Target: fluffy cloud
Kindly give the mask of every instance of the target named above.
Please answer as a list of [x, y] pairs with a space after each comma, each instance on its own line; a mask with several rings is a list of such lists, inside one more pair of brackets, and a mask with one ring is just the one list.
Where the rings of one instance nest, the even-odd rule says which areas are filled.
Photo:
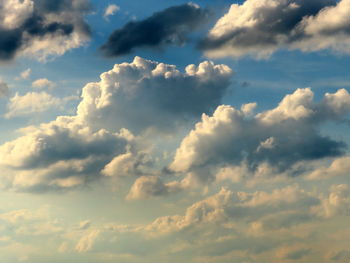
[[118, 133], [111, 133], [102, 129], [94, 131], [79, 122], [73, 117], [59, 117], [56, 121], [26, 130], [26, 134], [13, 141], [8, 142], [0, 146], [1, 165], [10, 169], [16, 169], [16, 173], [12, 174], [8, 177], [9, 183], [9, 187], [20, 190], [38, 191], [42, 191], [61, 188], [65, 189], [76, 187], [84, 184], [88, 181], [95, 179], [100, 176], [100, 170], [117, 155], [125, 153], [129, 137], [129, 133], [125, 130]]
[[308, 174], [306, 178], [309, 180], [316, 180], [330, 178], [337, 176], [348, 176], [350, 173], [350, 159], [349, 155], [344, 157], [336, 158], [336, 159], [332, 161], [330, 165], [328, 167], [326, 166], [318, 167]]
[[327, 197], [322, 200], [322, 204], [313, 211], [316, 212], [316, 213], [327, 218], [332, 217], [339, 215], [350, 215], [350, 190], [348, 185], [344, 184], [339, 184], [341, 185], [333, 185], [330, 189], [328, 197]]
[[151, 224], [146, 227], [145, 230], [159, 234], [167, 233], [181, 230], [189, 227], [193, 227], [197, 226], [201, 224], [209, 223], [222, 222], [226, 219], [226, 211], [229, 207], [233, 205], [233, 192], [223, 188], [220, 192], [204, 200], [198, 202], [187, 208], [185, 215], [181, 216], [179, 215], [171, 216], [167, 216], [158, 218]]
[[114, 4], [112, 4], [110, 5], [106, 8], [104, 13], [104, 17], [107, 18], [110, 16], [112, 16], [121, 9], [120, 8], [120, 7]]
[[85, 86], [82, 93], [82, 100], [78, 107], [77, 113], [81, 119], [93, 126], [102, 127], [113, 130], [125, 127], [133, 131], [139, 131], [150, 127], [171, 130], [179, 123], [197, 116], [214, 108], [219, 104], [230, 83], [232, 71], [227, 65], [215, 65], [211, 62], [202, 62], [198, 66], [192, 65], [187, 66], [185, 73], [181, 73], [175, 66], [146, 60], [136, 56], [132, 63], [116, 64], [113, 69], [102, 74], [100, 82], [90, 83]]
[[2, 0], [0, 7], [0, 20], [1, 24], [0, 31], [0, 60], [10, 60], [19, 55], [25, 55], [42, 59], [52, 56], [61, 55], [70, 49], [79, 47], [88, 40], [90, 32], [89, 27], [84, 20], [84, 15], [89, 11], [90, 7], [88, 0], [75, 0], [71, 1], [61, 0], [54, 1], [44, 0]]
[[257, 170], [262, 164], [266, 163], [282, 172], [290, 168], [295, 164], [302, 161], [316, 160], [321, 158], [338, 156], [344, 153], [345, 144], [320, 134], [319, 127], [323, 122], [342, 120], [350, 110], [350, 94], [345, 90], [340, 90], [332, 94], [327, 93], [321, 102], [313, 102], [313, 94], [310, 88], [296, 90], [293, 94], [286, 96], [276, 108], [257, 114], [253, 117], [247, 117], [245, 113], [230, 106], [219, 106], [211, 117], [204, 114], [201, 122], [197, 123], [195, 127], [183, 140], [177, 151], [174, 159], [170, 166], [173, 171], [184, 172], [203, 167], [234, 165], [239, 165], [244, 161], [247, 165], [249, 170]]
[[155, 14], [143, 20], [130, 22], [124, 26], [124, 27], [113, 32], [106, 43], [100, 48], [106, 56], [118, 56], [130, 53], [134, 48], [141, 47], [158, 47], [166, 44], [173, 43], [177, 44], [182, 43], [186, 40], [186, 36], [194, 29], [200, 25], [208, 16], [208, 12], [191, 3], [178, 6], [173, 6]]
[[251, 192], [234, 192], [224, 188], [220, 190], [217, 194], [211, 196], [206, 199], [197, 202], [187, 208], [184, 215], [167, 216], [158, 218], [152, 223], [145, 227], [145, 230], [155, 234], [162, 234], [172, 232], [177, 232], [189, 228], [194, 228], [214, 223], [218, 224], [222, 226], [231, 221], [245, 221], [250, 222], [272, 214], [289, 211], [297, 211], [315, 216], [315, 214], [311, 214], [310, 209], [319, 207], [321, 200], [314, 194], [308, 192], [296, 185], [279, 188], [269, 192], [261, 191]]
[[348, 14], [350, 10], [350, 0], [300, 0], [248, 0], [240, 4], [232, 4], [230, 10], [221, 18], [217, 22], [200, 46], [205, 50], [207, 55], [214, 57], [218, 57], [229, 56], [238, 57], [249, 55], [260, 58], [268, 56], [279, 49], [296, 49], [304, 51], [315, 51], [327, 49], [348, 53], [350, 52], [350, 20]]
[[[112, 176], [116, 177], [152, 175], [148, 168], [152, 163], [147, 144], [140, 141], [138, 137], [131, 134], [125, 127], [138, 132], [151, 127], [163, 129], [171, 129], [177, 124], [199, 115], [204, 111], [208, 111], [218, 105], [229, 84], [229, 80], [233, 71], [225, 65], [215, 65], [210, 62], [203, 62], [199, 66], [189, 65], [184, 74], [177, 70], [175, 66], [150, 61], [136, 57], [132, 63], [124, 63], [115, 65], [111, 71], [102, 74], [100, 82], [90, 83], [85, 86], [82, 93], [82, 99], [79, 105], [75, 116], [60, 116], [54, 121], [21, 130], [26, 134], [0, 146], [0, 164], [8, 174], [5, 186], [19, 190], [32, 191], [42, 191], [75, 188], [102, 176]], [[36, 112], [40, 112], [54, 106], [60, 106], [64, 100], [55, 98], [44, 92], [39, 93], [34, 92], [21, 96], [16, 94], [10, 101], [6, 118]], [[145, 195], [147, 180], [141, 179], [135, 183], [134, 190], [140, 189], [140, 194], [129, 194], [134, 199]], [[151, 186], [157, 186], [152, 180]]]
[[39, 79], [35, 80], [32, 84], [32, 87], [40, 89], [45, 88], [51, 88], [55, 86], [55, 85], [56, 84], [51, 81], [45, 78], [41, 78], [43, 79]]
[[127, 200], [141, 200], [160, 196], [164, 196], [169, 194], [178, 192], [184, 189], [185, 185], [183, 183], [179, 183], [175, 181], [167, 183], [164, 183], [159, 176], [141, 176], [135, 181], [126, 197]]
[[53, 108], [57, 108], [62, 105], [62, 100], [51, 95], [45, 92], [29, 92], [22, 96], [17, 93], [10, 99], [8, 106], [8, 111], [5, 115], [6, 118], [10, 118], [20, 116], [36, 113], [44, 112], [48, 110]]

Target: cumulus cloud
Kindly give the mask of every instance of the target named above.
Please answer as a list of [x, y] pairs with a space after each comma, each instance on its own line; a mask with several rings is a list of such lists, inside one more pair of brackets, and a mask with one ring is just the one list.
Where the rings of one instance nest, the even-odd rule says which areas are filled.
[[310, 88], [296, 90], [293, 94], [285, 96], [276, 108], [259, 113], [253, 117], [247, 117], [245, 112], [232, 107], [223, 105], [218, 107], [212, 116], [203, 115], [201, 122], [197, 123], [195, 127], [183, 140], [176, 152], [175, 158], [170, 165], [170, 169], [177, 172], [193, 171], [199, 168], [217, 167], [229, 165], [240, 165], [245, 162], [249, 170], [256, 170], [266, 163], [270, 166], [276, 168], [278, 172], [283, 172], [299, 162], [338, 156], [343, 154], [346, 146], [344, 142], [334, 140], [326, 136], [320, 134], [320, 125], [325, 122], [342, 120], [350, 110], [350, 94], [345, 90], [339, 90], [333, 94], [327, 93], [321, 102], [313, 102], [313, 93]]
[[318, 167], [305, 176], [309, 180], [317, 180], [331, 178], [338, 176], [348, 176], [350, 173], [350, 158], [349, 156], [345, 156], [343, 157], [335, 158], [331, 163], [329, 166], [324, 166]]
[[194, 204], [186, 209], [185, 215], [166, 216], [158, 218], [144, 229], [152, 233], [159, 234], [157, 235], [172, 232], [176, 232], [182, 230], [186, 228], [197, 226], [201, 224], [220, 222], [223, 222], [226, 218], [226, 211], [233, 203], [233, 192], [223, 188], [220, 192], [216, 194]]
[[125, 153], [117, 156], [107, 164], [102, 171], [102, 175], [103, 174], [107, 176], [112, 176], [123, 177], [132, 175], [137, 176], [141, 176], [146, 172], [148, 167], [152, 164], [152, 160], [149, 154], [145, 152], [139, 152], [135, 153], [129, 150]]
[[17, 92], [12, 98], [11, 96], [8, 106], [8, 110], [4, 117], [8, 118], [17, 117], [19, 116], [30, 115], [30, 114], [44, 112], [50, 109], [57, 108], [62, 105], [62, 100], [51, 95], [45, 92], [30, 92], [20, 96]]
[[86, 122], [93, 126], [116, 130], [125, 127], [134, 132], [152, 127], [168, 131], [181, 122], [200, 116], [203, 112], [207, 112], [219, 105], [222, 98], [229, 86], [232, 71], [227, 65], [216, 65], [210, 61], [202, 62], [198, 66], [192, 65], [187, 66], [184, 73], [180, 72], [175, 66], [146, 60], [135, 56], [134, 62], [128, 63], [116, 64], [113, 69], [102, 74], [100, 82], [88, 83], [84, 88], [82, 94], [82, 100], [78, 107], [77, 114]]
[[321, 201], [316, 195], [308, 192], [296, 185], [294, 185], [274, 190], [271, 192], [260, 191], [252, 192], [234, 192], [227, 189], [223, 188], [217, 193], [201, 201], [199, 201], [187, 208], [184, 215], [167, 216], [158, 218], [152, 223], [145, 227], [145, 230], [155, 234], [161, 234], [173, 232], [178, 232], [187, 228], [193, 228], [214, 223], [221, 225], [232, 221], [245, 220], [248, 222], [259, 219], [267, 215], [275, 214], [280, 212], [291, 211], [297, 211], [310, 214], [310, 209], [318, 206]]
[[221, 57], [228, 56], [239, 57], [248, 55], [259, 58], [268, 57], [274, 52], [280, 49], [284, 49], [299, 50], [308, 52], [329, 49], [340, 52], [350, 53], [350, 20], [348, 14], [350, 9], [349, 0], [262, 0], [247, 0], [240, 4], [232, 4], [230, 9], [224, 16], [220, 18], [200, 45], [205, 51], [208, 56], [215, 57]]
[[120, 10], [120, 7], [114, 4], [111, 4], [110, 6], [109, 4], [105, 10], [104, 14], [104, 18], [109, 18], [107, 17], [112, 16]]
[[167, 183], [164, 183], [159, 176], [141, 176], [135, 181], [126, 197], [127, 200], [140, 200], [147, 199], [155, 197], [164, 196], [169, 194], [178, 192], [184, 189], [185, 187], [184, 185], [175, 181]]
[[110, 36], [108, 40], [101, 48], [101, 49], [106, 56], [112, 57], [127, 54], [132, 52], [134, 48], [143, 47], [159, 47], [166, 44], [180, 44], [187, 40], [185, 39], [189, 33], [204, 22], [208, 15], [207, 10], [203, 10], [199, 6], [192, 4], [186, 4], [182, 5], [170, 7], [160, 12], [155, 13], [151, 16], [141, 21], [133, 21], [128, 23], [123, 27], [114, 31]]
[[51, 81], [45, 78], [40, 78], [42, 79], [38, 79], [33, 82], [32, 85], [33, 88], [41, 89], [44, 88], [51, 88], [55, 86], [55, 85], [56, 84]]
[[0, 146], [1, 166], [9, 168], [16, 169], [17, 172], [9, 177], [10, 183], [10, 187], [20, 190], [33, 191], [43, 191], [53, 189], [67, 189], [77, 187], [83, 185], [87, 182], [95, 179], [100, 176], [100, 170], [117, 155], [125, 153], [128, 140], [128, 132], [112, 133], [102, 129], [94, 131], [79, 122], [73, 117], [65, 117], [63, 116], [50, 123], [43, 124], [39, 127], [34, 127], [28, 130], [25, 135]]
[[44, 0], [2, 0], [0, 7], [0, 20], [1, 24], [0, 31], [0, 60], [4, 61], [13, 59], [18, 55], [24, 55], [37, 58], [43, 60], [50, 56], [55, 56], [64, 54], [68, 50], [79, 47], [88, 40], [90, 34], [90, 30], [84, 19], [84, 15], [90, 10], [90, 5], [88, 0], [75, 0], [71, 1], [61, 0], [54, 1]]
[[[100, 82], [90, 83], [85, 86], [82, 93], [82, 99], [74, 116], [60, 116], [54, 121], [37, 126], [21, 129], [24, 135], [0, 146], [0, 165], [8, 175], [3, 182], [5, 186], [13, 189], [36, 192], [40, 191], [76, 188], [103, 176], [111, 176], [117, 177], [153, 175], [147, 168], [153, 164], [146, 144], [138, 139], [143, 135], [135, 136], [124, 127], [139, 132], [151, 127], [163, 129], [173, 129], [174, 125], [194, 117], [217, 106], [229, 84], [229, 80], [233, 71], [225, 65], [215, 65], [210, 62], [204, 62], [197, 66], [193, 65], [187, 66], [185, 74], [178, 71], [175, 66], [150, 61], [137, 57], [132, 63], [124, 63], [115, 65], [111, 71], [102, 74]], [[60, 106], [65, 99], [57, 99], [44, 92], [32, 92], [22, 96], [18, 94], [11, 98], [6, 116], [8, 118], [25, 114], [43, 111], [54, 106]], [[140, 179], [135, 185], [145, 185], [147, 182]], [[141, 190], [149, 189], [142, 186]]]
[[335, 185], [331, 186], [329, 193], [329, 195], [325, 198], [323, 198], [322, 203], [320, 206], [315, 208], [314, 212], [321, 216], [323, 216], [327, 218], [332, 217], [339, 215], [349, 215], [350, 213], [350, 190], [348, 185], [344, 184], [339, 184], [341, 185]]

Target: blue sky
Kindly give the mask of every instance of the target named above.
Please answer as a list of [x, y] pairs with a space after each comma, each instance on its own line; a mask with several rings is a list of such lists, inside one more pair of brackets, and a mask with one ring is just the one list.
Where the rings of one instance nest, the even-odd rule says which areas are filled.
[[116, 1], [78, 0], [52, 2], [48, 0], [0, 0], [0, 211], [0, 263], [81, 262], [101, 263], [146, 262], [315, 263], [348, 263], [350, 230], [348, 224], [350, 212], [349, 149], [350, 78], [348, 73], [350, 48], [350, 2], [346, 0], [255, 0], [237, 1], [227, 0], [190, 2], [177, 0]]

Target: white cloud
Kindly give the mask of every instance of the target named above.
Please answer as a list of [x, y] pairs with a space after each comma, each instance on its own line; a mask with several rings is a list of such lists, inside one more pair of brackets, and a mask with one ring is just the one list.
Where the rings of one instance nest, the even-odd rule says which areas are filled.
[[3, 1], [2, 6], [2, 11], [5, 15], [0, 17], [1, 24], [7, 29], [13, 29], [24, 22], [27, 19], [31, 16], [34, 10], [34, 2], [30, 0], [26, 0], [22, 1], [18, 0], [10, 0], [6, 1]]
[[[115, 65], [113, 69], [102, 74], [100, 82], [88, 83], [84, 88], [82, 94], [82, 100], [78, 107], [77, 114], [90, 125], [115, 130], [125, 127], [134, 132], [152, 128], [170, 131], [180, 123], [193, 118], [216, 107], [220, 102], [229, 85], [232, 71], [227, 65], [216, 65], [211, 62], [202, 62], [198, 66], [192, 65], [186, 66], [186, 72], [182, 73], [173, 65], [168, 65], [143, 59], [136, 56], [132, 63], [124, 63]], [[142, 107], [135, 106], [142, 105]]]
[[319, 165], [312, 171], [306, 175], [307, 180], [311, 180], [328, 179], [338, 176], [346, 176], [350, 175], [350, 157], [348, 156], [344, 156], [346, 157], [342, 157], [334, 159], [329, 166], [323, 166]]
[[159, 196], [163, 196], [171, 193], [175, 193], [181, 191], [185, 186], [178, 182], [174, 182], [164, 183], [159, 176], [142, 176], [135, 180], [135, 181], [126, 197], [127, 200], [140, 200], [147, 199]]
[[0, 60], [10, 60], [18, 56], [28, 56], [43, 61], [49, 58], [64, 54], [68, 50], [79, 47], [88, 41], [90, 33], [90, 29], [83, 16], [90, 10], [90, 5], [88, 0], [74, 0], [70, 1], [56, 0], [54, 5], [47, 0], [40, 1], [32, 0], [9, 0], [3, 1], [0, 12], [0, 21], [3, 27], [0, 33], [1, 37], [0, 43], [1, 49]]
[[248, 55], [258, 58], [266, 58], [279, 49], [296, 49], [307, 52], [329, 49], [339, 52], [350, 53], [350, 20], [348, 14], [350, 9], [349, 0], [343, 0], [339, 1], [333, 0], [307, 1], [285, 0], [247, 0], [240, 4], [232, 4], [228, 12], [217, 21], [216, 25], [212, 28], [207, 37], [203, 42], [202, 46], [208, 56], [215, 57], [221, 57], [228, 56], [239, 57]]
[[147, 169], [148, 165], [152, 162], [149, 154], [140, 152], [136, 153], [129, 151], [124, 154], [119, 155], [115, 157], [112, 161], [107, 164], [102, 171], [102, 174], [109, 176], [123, 177], [124, 176], [138, 176], [143, 174]]
[[105, 10], [104, 15], [105, 18], [109, 18], [107, 17], [112, 16], [117, 13], [120, 9], [120, 7], [114, 4], [110, 4]]
[[61, 107], [62, 103], [61, 99], [55, 97], [45, 92], [29, 92], [22, 96], [17, 93], [10, 99], [8, 106], [8, 110], [4, 117], [8, 118], [17, 117], [19, 116], [30, 115], [30, 114], [44, 112], [50, 109]]
[[[179, 72], [175, 66], [150, 61], [137, 57], [132, 63], [124, 63], [116, 65], [111, 71], [102, 74], [100, 82], [87, 84], [83, 89], [82, 100], [79, 105], [75, 116], [60, 116], [55, 121], [20, 130], [25, 134], [0, 146], [0, 163], [3, 169], [9, 171], [2, 185], [18, 190], [37, 192], [43, 191], [76, 188], [103, 176], [113, 176], [117, 177], [154, 175], [154, 172], [148, 169], [153, 160], [150, 156], [151, 147], [140, 139], [129, 132], [123, 127], [132, 128], [140, 132], [151, 127], [158, 129], [164, 129], [168, 125], [172, 125], [186, 121], [190, 117], [195, 116], [214, 107], [218, 104], [229, 84], [229, 79], [232, 74], [231, 69], [224, 65], [215, 65], [210, 62], [203, 62], [199, 66], [191, 65], [187, 67], [185, 73]], [[44, 111], [52, 107], [59, 107], [67, 99], [58, 99], [45, 92], [31, 92], [22, 96], [18, 94], [11, 98], [6, 118]], [[172, 185], [165, 184], [166, 191], [176, 191], [179, 187], [175, 181]], [[146, 185], [143, 178], [136, 182], [134, 188], [138, 185]], [[145, 107], [134, 107], [141, 104]], [[142, 186], [141, 190], [147, 189]], [[171, 126], [166, 129], [175, 128]]]
[[277, 168], [277, 172], [283, 172], [299, 162], [320, 159], [324, 157], [333, 157], [343, 153], [346, 144], [332, 140], [328, 137], [320, 135], [319, 126], [325, 121], [337, 121], [345, 117], [350, 110], [350, 96], [346, 90], [340, 90], [333, 94], [326, 94], [322, 102], [314, 103], [311, 89], [297, 89], [293, 94], [286, 96], [276, 108], [259, 113], [252, 118], [247, 118], [245, 113], [230, 106], [223, 105], [218, 107], [212, 116], [202, 115], [202, 121], [196, 124], [194, 129], [185, 137], [177, 151], [174, 159], [170, 166], [173, 171], [184, 172], [204, 167], [211, 167], [247, 164], [248, 170], [257, 170], [262, 164], [266, 163], [273, 167]]
[[32, 85], [33, 88], [41, 89], [46, 88], [51, 88], [55, 86], [55, 85], [56, 84], [51, 81], [45, 78], [40, 78], [42, 79], [38, 79], [33, 82]]
[[10, 187], [19, 190], [24, 190], [36, 192], [51, 190], [65, 189], [78, 187], [90, 181], [100, 177], [100, 172], [106, 164], [112, 160], [115, 156], [125, 153], [128, 142], [128, 134], [125, 130], [118, 133], [111, 133], [102, 129], [94, 131], [79, 122], [73, 117], [66, 117], [62, 116], [53, 122], [29, 129], [25, 135], [0, 146], [1, 165], [4, 167], [15, 169], [8, 177]]
[[185, 215], [182, 216], [178, 215], [172, 216], [168, 216], [157, 218], [154, 222], [149, 225], [145, 227], [145, 230], [157, 235], [172, 232], [176, 232], [189, 227], [194, 227], [209, 223], [221, 222], [225, 221], [226, 217], [226, 213], [225, 209], [232, 205], [233, 197], [233, 192], [226, 189], [221, 189], [221, 191], [215, 195], [214, 195], [196, 203], [186, 209]]
[[32, 70], [29, 68], [27, 69], [22, 72], [21, 71], [20, 78], [21, 79], [28, 79], [30, 77]]
[[348, 185], [344, 184], [339, 184], [341, 185], [334, 185], [330, 188], [329, 195], [325, 198], [323, 198], [322, 203], [319, 207], [317, 207], [312, 211], [315, 213], [321, 216], [323, 216], [327, 218], [336, 216], [341, 215], [346, 215], [344, 216], [350, 215], [350, 190]]

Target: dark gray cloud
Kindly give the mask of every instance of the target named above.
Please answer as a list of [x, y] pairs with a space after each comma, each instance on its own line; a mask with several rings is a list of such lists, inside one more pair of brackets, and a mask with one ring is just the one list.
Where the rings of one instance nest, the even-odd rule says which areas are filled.
[[133, 21], [128, 23], [123, 27], [113, 32], [106, 43], [100, 48], [106, 56], [118, 56], [130, 53], [134, 48], [141, 47], [158, 47], [165, 44], [180, 44], [184, 42], [188, 33], [204, 22], [208, 16], [208, 11], [193, 4], [183, 4], [185, 5], [174, 6], [166, 9], [160, 12], [155, 13], [151, 16], [141, 21]]
[[[90, 29], [84, 20], [83, 16], [88, 12], [90, 7], [89, 0], [75, 0], [71, 1], [61, 0], [54, 1], [46, 0], [35, 0], [31, 1], [21, 1], [0, 5], [0, 60], [4, 61], [13, 59], [17, 54], [21, 52], [30, 54], [32, 48], [37, 49], [35, 46], [37, 41], [50, 39], [54, 43], [65, 37], [71, 37], [74, 33], [79, 35], [83, 38], [87, 38], [90, 34]], [[63, 53], [57, 49], [66, 50], [77, 47], [67, 41], [59, 44], [61, 48], [56, 48], [55, 45], [44, 47], [48, 50], [41, 50], [42, 54], [48, 53], [45, 55]], [[51, 16], [49, 19], [48, 15], [57, 15], [55, 17]]]
[[[205, 50], [209, 56], [226, 56], [230, 55], [236, 57], [247, 55], [251, 55], [261, 57], [267, 56], [280, 48], [297, 49], [305, 51], [315, 51], [328, 48], [340, 51], [349, 52], [350, 50], [347, 39], [350, 37], [350, 21], [349, 17], [344, 15], [347, 8], [346, 0], [339, 1], [335, 0], [291, 0], [271, 1], [263, 4], [258, 0], [248, 0], [239, 5], [235, 4], [232, 5], [229, 12], [219, 20], [204, 40], [199, 44], [199, 48]], [[340, 17], [337, 21], [331, 20], [330, 17]]]

